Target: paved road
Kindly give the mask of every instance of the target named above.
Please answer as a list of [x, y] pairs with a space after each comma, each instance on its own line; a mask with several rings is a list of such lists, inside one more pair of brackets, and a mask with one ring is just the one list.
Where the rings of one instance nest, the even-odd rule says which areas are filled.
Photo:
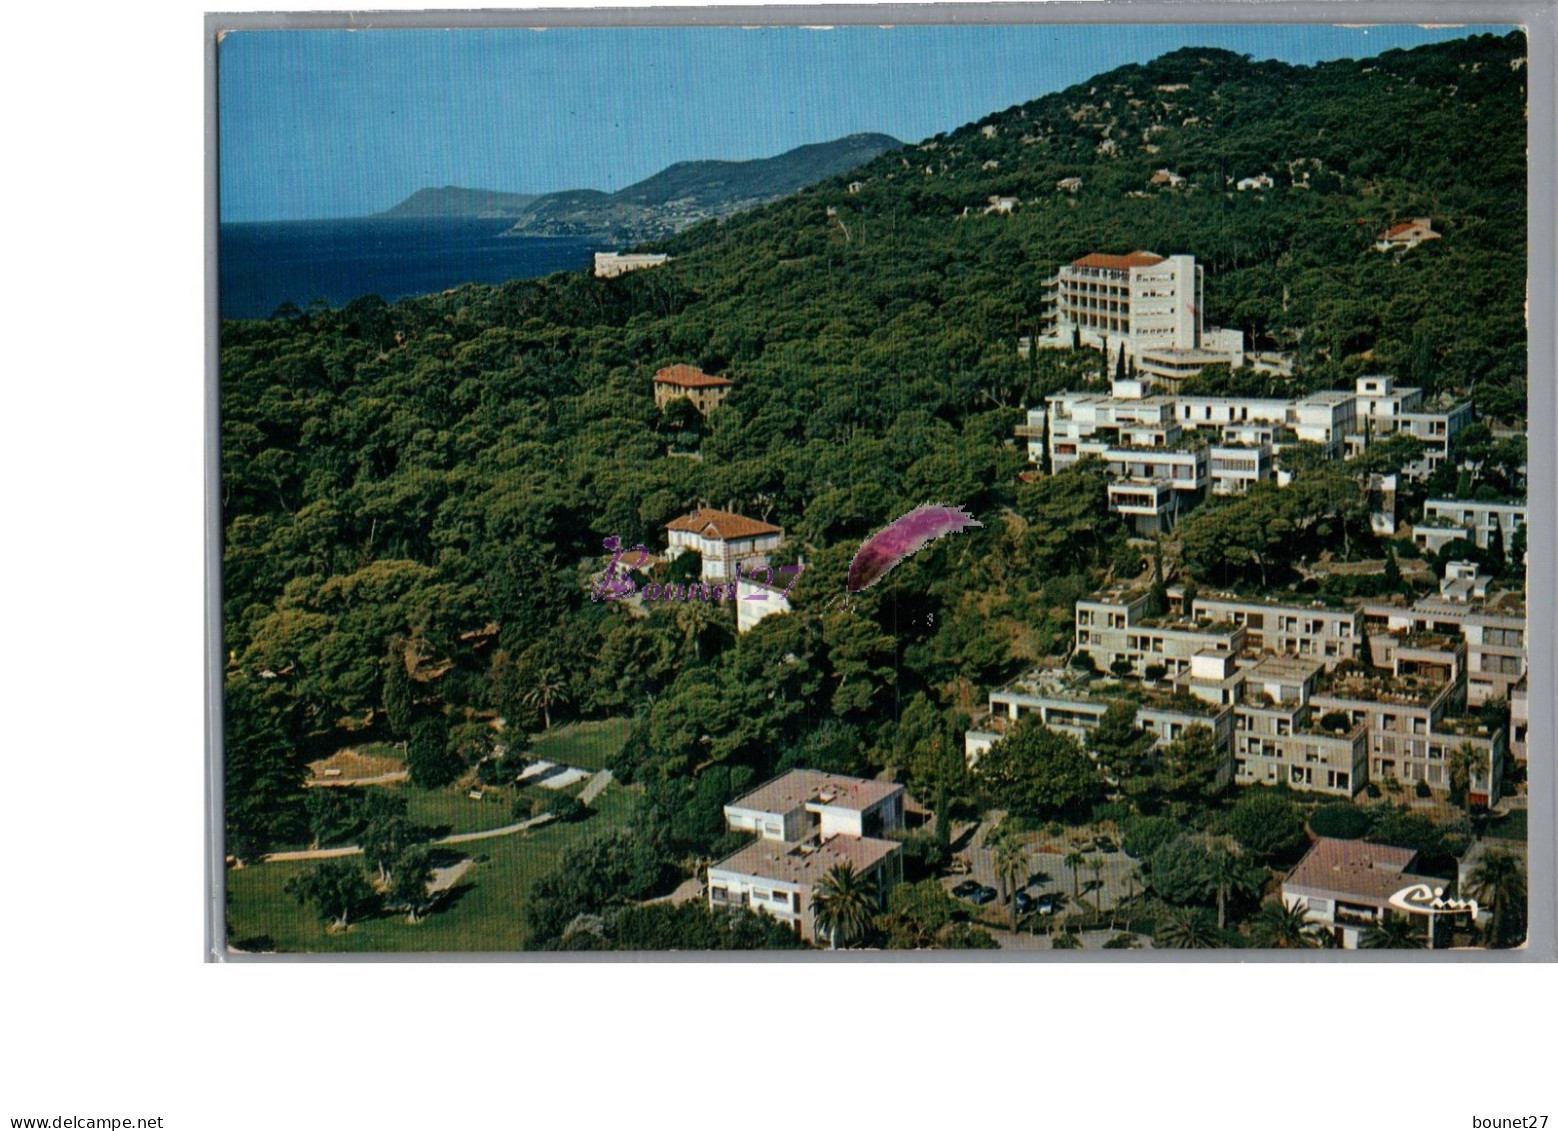
[[401, 770], [369, 777], [355, 778], [312, 778], [305, 782], [305, 788], [330, 787], [349, 787], [388, 784], [409, 780], [409, 771]]
[[[497, 828], [447, 836], [430, 842], [434, 845], [451, 845], [515, 834], [554, 820], [554, 814], [547, 812], [520, 822]], [[262, 862], [304, 861], [336, 858], [362, 854], [361, 846], [344, 846], [332, 848], [272, 853], [262, 857]]]
[[611, 784], [614, 779], [612, 772], [608, 769], [603, 769], [592, 776], [579, 795], [579, 800], [584, 804], [590, 804]]

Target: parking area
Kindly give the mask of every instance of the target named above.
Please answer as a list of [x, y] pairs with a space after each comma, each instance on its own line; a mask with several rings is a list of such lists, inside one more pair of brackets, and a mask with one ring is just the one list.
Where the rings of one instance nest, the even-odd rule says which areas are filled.
[[[1023, 834], [1030, 866], [1024, 890], [1037, 897], [1057, 892], [1064, 896], [1060, 910], [1098, 910], [1106, 913], [1141, 893], [1142, 885], [1136, 861], [1121, 851], [1112, 837], [1104, 850], [1097, 847], [1094, 838], [1055, 838], [1036, 833]], [[994, 868], [993, 853], [984, 844], [984, 829], [980, 829], [959, 854], [970, 866], [966, 873], [948, 876], [943, 881], [950, 893], [969, 879], [1000, 892], [1002, 886]], [[983, 905], [981, 911], [1009, 914], [1009, 904], [998, 899]], [[1071, 852], [1080, 852], [1083, 864], [1074, 872], [1064, 864]]]

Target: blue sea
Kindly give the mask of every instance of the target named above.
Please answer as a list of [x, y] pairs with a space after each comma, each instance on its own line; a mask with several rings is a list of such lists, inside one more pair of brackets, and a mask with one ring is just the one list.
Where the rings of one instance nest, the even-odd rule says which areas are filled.
[[221, 224], [219, 248], [220, 305], [223, 318], [266, 318], [288, 300], [303, 309], [318, 298], [337, 308], [362, 295], [375, 294], [390, 302], [409, 296], [438, 292], [470, 282], [493, 284], [589, 266], [594, 251], [607, 248], [584, 237], [501, 237], [513, 221], [450, 219], [349, 219], [313, 221]]

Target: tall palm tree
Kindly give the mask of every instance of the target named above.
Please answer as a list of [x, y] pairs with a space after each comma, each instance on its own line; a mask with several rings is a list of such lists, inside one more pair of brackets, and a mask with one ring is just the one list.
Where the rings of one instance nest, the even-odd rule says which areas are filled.
[[1204, 910], [1197, 908], [1174, 908], [1158, 921], [1155, 941], [1158, 946], [1170, 949], [1202, 949], [1217, 948], [1222, 945], [1221, 934], [1211, 918]]
[[545, 730], [550, 729], [550, 710], [552, 706], [567, 703], [569, 699], [568, 683], [565, 674], [556, 666], [547, 666], [536, 672], [523, 694], [523, 700], [529, 705], [542, 711]]
[[1002, 887], [1002, 897], [1009, 900], [1013, 932], [1017, 930], [1017, 913], [1015, 895], [1029, 875], [1029, 864], [1024, 845], [1014, 834], [1001, 837], [994, 847], [993, 866]]
[[683, 632], [685, 644], [690, 644], [696, 661], [701, 662], [701, 641], [704, 634], [711, 628], [720, 623], [720, 619], [717, 606], [709, 601], [689, 597], [676, 609], [675, 618], [678, 628]]
[[813, 896], [814, 922], [818, 931], [827, 935], [831, 949], [836, 949], [841, 940], [846, 947], [864, 937], [871, 925], [879, 904], [879, 889], [874, 879], [861, 874], [847, 861], [835, 866], [824, 875]]
[[1254, 921], [1250, 934], [1256, 946], [1268, 949], [1296, 949], [1313, 948], [1319, 945], [1306, 920], [1307, 905], [1300, 900], [1290, 906], [1282, 902], [1268, 903], [1261, 908]]
[[1093, 877], [1091, 884], [1093, 888], [1095, 899], [1095, 910], [1101, 919], [1102, 914], [1101, 905], [1101, 893], [1103, 886], [1100, 876], [1105, 863], [1101, 856], [1093, 856], [1087, 860], [1087, 866]]
[[1244, 861], [1225, 845], [1213, 845], [1207, 860], [1205, 878], [1207, 892], [1215, 896], [1217, 908], [1217, 926], [1220, 931], [1226, 928], [1226, 910], [1228, 897], [1235, 892], [1249, 891], [1252, 886], [1252, 876]]
[[1498, 849], [1489, 849], [1468, 877], [1467, 891], [1472, 897], [1492, 907], [1491, 937], [1495, 947], [1505, 946], [1505, 929], [1511, 921], [1517, 921], [1527, 898], [1527, 880], [1519, 860], [1511, 853]]
[[1425, 940], [1408, 917], [1387, 915], [1365, 931], [1360, 941], [1360, 947], [1367, 949], [1422, 949], [1425, 945]]
[[1449, 783], [1452, 793], [1460, 796], [1468, 821], [1471, 816], [1471, 788], [1477, 777], [1488, 773], [1488, 752], [1472, 743], [1464, 742], [1451, 752], [1448, 762]]
[[1063, 861], [1064, 866], [1071, 871], [1073, 883], [1073, 901], [1077, 902], [1080, 898], [1078, 887], [1078, 873], [1087, 860], [1081, 852], [1074, 849], [1066, 855]]

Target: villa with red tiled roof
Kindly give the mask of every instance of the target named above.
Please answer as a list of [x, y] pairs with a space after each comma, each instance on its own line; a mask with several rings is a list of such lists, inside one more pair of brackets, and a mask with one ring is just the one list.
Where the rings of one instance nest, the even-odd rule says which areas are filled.
[[1394, 224], [1381, 233], [1374, 246], [1376, 250], [1384, 252], [1396, 249], [1406, 250], [1414, 248], [1423, 242], [1440, 239], [1442, 234], [1433, 231], [1431, 217], [1416, 217], [1409, 221]]
[[660, 369], [653, 379], [656, 408], [662, 408], [672, 400], [683, 398], [690, 400], [700, 413], [707, 414], [722, 403], [733, 383], [726, 378], [708, 374], [691, 365], [679, 364]]
[[666, 524], [669, 546], [666, 557], [673, 559], [690, 550], [698, 550], [702, 559], [701, 580], [708, 582], [736, 582], [738, 570], [748, 573], [769, 567], [768, 555], [783, 543], [783, 528], [762, 521], [710, 508], [701, 508], [688, 515], [677, 518]]

